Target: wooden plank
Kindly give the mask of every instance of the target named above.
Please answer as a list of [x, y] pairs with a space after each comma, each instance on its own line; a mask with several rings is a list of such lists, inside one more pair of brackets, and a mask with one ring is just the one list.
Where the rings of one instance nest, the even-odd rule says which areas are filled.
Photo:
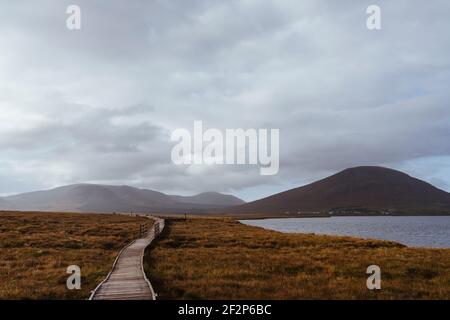
[[92, 293], [89, 299], [92, 300], [156, 300], [156, 295], [144, 272], [143, 265], [143, 257], [145, 249], [160, 233], [164, 227], [164, 220], [162, 219], [150, 216], [144, 216], [155, 220], [154, 226], [144, 237], [137, 239], [122, 249], [113, 265], [112, 269], [104, 281], [102, 281]]

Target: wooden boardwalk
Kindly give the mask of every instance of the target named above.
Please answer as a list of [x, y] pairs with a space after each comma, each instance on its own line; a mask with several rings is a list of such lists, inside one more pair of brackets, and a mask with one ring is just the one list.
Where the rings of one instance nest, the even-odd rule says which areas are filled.
[[156, 295], [144, 272], [143, 265], [143, 258], [145, 249], [164, 228], [164, 220], [149, 216], [148, 217], [155, 220], [155, 224], [150, 230], [145, 237], [135, 240], [127, 246], [122, 249], [113, 265], [112, 269], [104, 281], [100, 283], [90, 296], [89, 300], [156, 300]]

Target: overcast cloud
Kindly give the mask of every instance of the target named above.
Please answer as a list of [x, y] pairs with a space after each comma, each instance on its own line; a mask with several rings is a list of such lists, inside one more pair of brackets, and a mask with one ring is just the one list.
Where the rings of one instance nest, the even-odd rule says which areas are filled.
[[[383, 165], [400, 169], [450, 191], [450, 2], [446, 0], [424, 1], [326, 1], [310, 0], [174, 1], [158, 0], [14, 1], [0, 0], [0, 194], [8, 194], [80, 182], [132, 185], [167, 192], [190, 194], [210, 190], [232, 193], [250, 200], [309, 182], [350, 166], [365, 165]], [[175, 166], [170, 159], [170, 133], [177, 128], [192, 129], [194, 120], [202, 120], [207, 128], [279, 128], [281, 150], [279, 175], [261, 176], [256, 166]], [[366, 7], [377, 3], [382, 9], [382, 31], [369, 31], [366, 27]], [[82, 13], [82, 30], [70, 32], [66, 27], [66, 7], [71, 4], [80, 5]]]

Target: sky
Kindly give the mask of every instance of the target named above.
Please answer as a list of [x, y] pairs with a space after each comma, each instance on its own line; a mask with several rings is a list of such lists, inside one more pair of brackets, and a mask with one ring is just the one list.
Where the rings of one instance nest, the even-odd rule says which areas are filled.
[[[412, 0], [381, 1], [259, 0], [122, 1], [118, 0], [42, 0], [14, 1], [0, 0], [0, 194], [5, 195], [83, 182], [109, 184], [126, 184], [170, 193], [191, 194], [206, 191], [217, 191], [236, 195], [249, 201], [311, 182], [350, 167], [364, 165], [386, 166], [401, 170], [450, 192], [450, 2], [446, 0], [427, 2]], [[277, 175], [262, 176], [257, 165], [175, 165], [170, 158], [174, 142], [170, 140], [171, 132], [178, 128], [192, 129], [195, 120], [201, 120], [207, 128], [276, 128], [280, 130], [280, 169]], [[368, 30], [366, 8], [373, 3], [381, 8], [381, 30]], [[81, 10], [81, 30], [69, 30], [66, 26], [68, 5], [78, 5]]]

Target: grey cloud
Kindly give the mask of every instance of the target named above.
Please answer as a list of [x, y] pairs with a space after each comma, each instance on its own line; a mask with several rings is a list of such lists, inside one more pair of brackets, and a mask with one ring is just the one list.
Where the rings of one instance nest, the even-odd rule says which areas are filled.
[[[75, 1], [82, 9], [82, 31], [72, 32], [65, 28], [65, 8], [74, 1], [1, 1], [0, 14], [0, 118], [3, 124], [0, 128], [1, 171], [0, 193], [10, 193], [74, 182], [127, 183], [160, 190], [192, 193], [210, 190], [236, 192], [244, 197], [247, 190], [266, 190], [306, 182], [349, 166], [368, 164], [388, 165], [399, 168], [418, 159], [449, 156], [450, 114], [448, 88], [450, 77], [450, 23], [446, 14], [450, 8], [448, 1], [436, 1], [426, 5], [420, 1], [381, 1], [383, 28], [380, 32], [367, 31], [365, 10], [371, 1], [256, 1], [127, 1]], [[196, 119], [203, 120], [206, 126], [220, 128], [281, 128], [281, 164], [279, 176], [261, 177], [256, 167], [223, 166], [202, 168], [176, 167], [170, 161], [170, 131], [180, 127], [191, 129]], [[445, 174], [437, 180], [435, 175], [418, 169], [420, 178], [438, 181], [441, 186], [450, 185], [450, 175]], [[445, 172], [449, 165], [444, 160], [437, 165]], [[413, 165], [404, 167], [414, 173]]]

